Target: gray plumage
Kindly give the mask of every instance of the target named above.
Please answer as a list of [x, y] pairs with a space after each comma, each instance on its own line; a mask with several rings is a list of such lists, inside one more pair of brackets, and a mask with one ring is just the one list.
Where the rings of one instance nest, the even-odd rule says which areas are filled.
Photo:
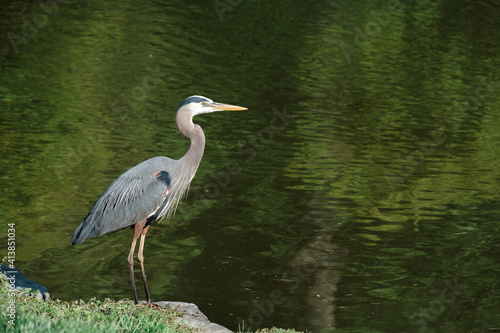
[[141, 163], [125, 172], [109, 186], [93, 206], [88, 214], [72, 236], [71, 243], [75, 245], [82, 243], [85, 239], [96, 236], [100, 236], [104, 234], [115, 230], [129, 227], [143, 220], [152, 214], [158, 216], [155, 220], [161, 218], [166, 212], [166, 208], [158, 215], [157, 209], [163, 205], [167, 207], [173, 195], [167, 192], [171, 185], [171, 180], [179, 170], [173, 160], [167, 157], [155, 157]]
[[142, 253], [144, 245], [144, 239], [150, 224], [165, 216], [169, 216], [174, 213], [179, 202], [187, 192], [191, 181], [195, 175], [204, 152], [205, 142], [205, 136], [200, 126], [193, 123], [192, 118], [199, 114], [227, 110], [238, 111], [246, 108], [225, 104], [217, 103], [203, 96], [191, 96], [179, 105], [176, 115], [176, 122], [178, 130], [191, 141], [190, 149], [183, 157], [177, 160], [162, 156], [149, 159], [133, 167], [117, 178], [99, 198], [73, 234], [71, 240], [71, 244], [76, 245], [91, 237], [98, 236], [120, 229], [134, 227], [134, 236], [128, 260], [135, 302], [137, 303], [137, 296], [133, 274], [133, 258], [136, 241], [141, 235], [141, 241], [138, 258], [141, 265], [144, 284], [149, 303], [150, 299], [144, 270]]

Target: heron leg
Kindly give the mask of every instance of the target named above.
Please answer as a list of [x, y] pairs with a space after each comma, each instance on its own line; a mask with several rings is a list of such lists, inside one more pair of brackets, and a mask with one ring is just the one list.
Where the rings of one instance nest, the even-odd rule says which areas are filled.
[[137, 240], [141, 234], [145, 221], [143, 223], [139, 223], [134, 226], [134, 234], [132, 243], [128, 258], [127, 259], [130, 277], [133, 292], [134, 302], [136, 304], [138, 304], [138, 300], [136, 287], [133, 267], [134, 265], [134, 254]]
[[142, 230], [139, 248], [138, 255], [138, 259], [140, 266], [141, 269], [144, 286], [147, 298], [147, 303], [151, 305], [151, 299], [147, 283], [147, 280], [144, 267], [144, 257], [143, 252], [146, 234], [149, 228], [149, 225]]

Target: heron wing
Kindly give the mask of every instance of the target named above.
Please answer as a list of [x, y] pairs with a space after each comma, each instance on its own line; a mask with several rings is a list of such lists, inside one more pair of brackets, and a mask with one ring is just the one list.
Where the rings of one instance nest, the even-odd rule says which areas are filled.
[[152, 217], [151, 224], [157, 217], [156, 212], [163, 206], [167, 204], [170, 198], [169, 191], [172, 175], [169, 169], [170, 162], [176, 162], [164, 157], [148, 160], [130, 169], [115, 180], [96, 202], [88, 214], [73, 234], [71, 242], [75, 245], [81, 243], [88, 237], [99, 236], [112, 231], [128, 227]]

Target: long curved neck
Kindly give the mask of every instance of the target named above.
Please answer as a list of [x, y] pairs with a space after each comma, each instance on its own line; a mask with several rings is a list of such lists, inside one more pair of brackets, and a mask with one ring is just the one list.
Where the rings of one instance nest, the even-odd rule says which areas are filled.
[[183, 164], [190, 168], [194, 175], [201, 161], [204, 152], [205, 144], [205, 138], [204, 133], [200, 126], [193, 123], [192, 119], [192, 115], [188, 113], [179, 113], [176, 117], [176, 121], [178, 130], [187, 138], [191, 141], [190, 147], [186, 154], [179, 160], [185, 163]]

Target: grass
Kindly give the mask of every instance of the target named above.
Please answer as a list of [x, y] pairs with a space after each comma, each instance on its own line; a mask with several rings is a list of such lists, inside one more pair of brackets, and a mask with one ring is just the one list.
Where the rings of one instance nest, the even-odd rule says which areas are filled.
[[[94, 298], [86, 302], [80, 300], [68, 302], [59, 300], [44, 301], [20, 294], [15, 300], [16, 317], [14, 326], [8, 322], [12, 319], [7, 315], [7, 308], [12, 298], [9, 294], [7, 281], [0, 278], [0, 331], [8, 333], [13, 332], [31, 333], [52, 332], [84, 333], [105, 332], [161, 332], [172, 333], [176, 332], [183, 333], [198, 332], [197, 330], [176, 323], [176, 319], [182, 315], [173, 310], [137, 305], [127, 300], [114, 301], [109, 299], [99, 300]], [[261, 333], [296, 333], [296, 331], [273, 328], [257, 331]]]
[[94, 298], [87, 302], [81, 300], [69, 302], [57, 300], [44, 301], [30, 297], [16, 297], [15, 307], [16, 311], [15, 326], [8, 322], [12, 319], [7, 316], [7, 307], [13, 297], [9, 296], [7, 282], [2, 279], [0, 287], [0, 302], [3, 308], [0, 314], [0, 331], [9, 332], [107, 332], [179, 332], [183, 333], [194, 332], [194, 330], [175, 323], [175, 319], [181, 315], [172, 310], [153, 308], [146, 306], [138, 306], [129, 300], [114, 301], [107, 299], [102, 301]]

